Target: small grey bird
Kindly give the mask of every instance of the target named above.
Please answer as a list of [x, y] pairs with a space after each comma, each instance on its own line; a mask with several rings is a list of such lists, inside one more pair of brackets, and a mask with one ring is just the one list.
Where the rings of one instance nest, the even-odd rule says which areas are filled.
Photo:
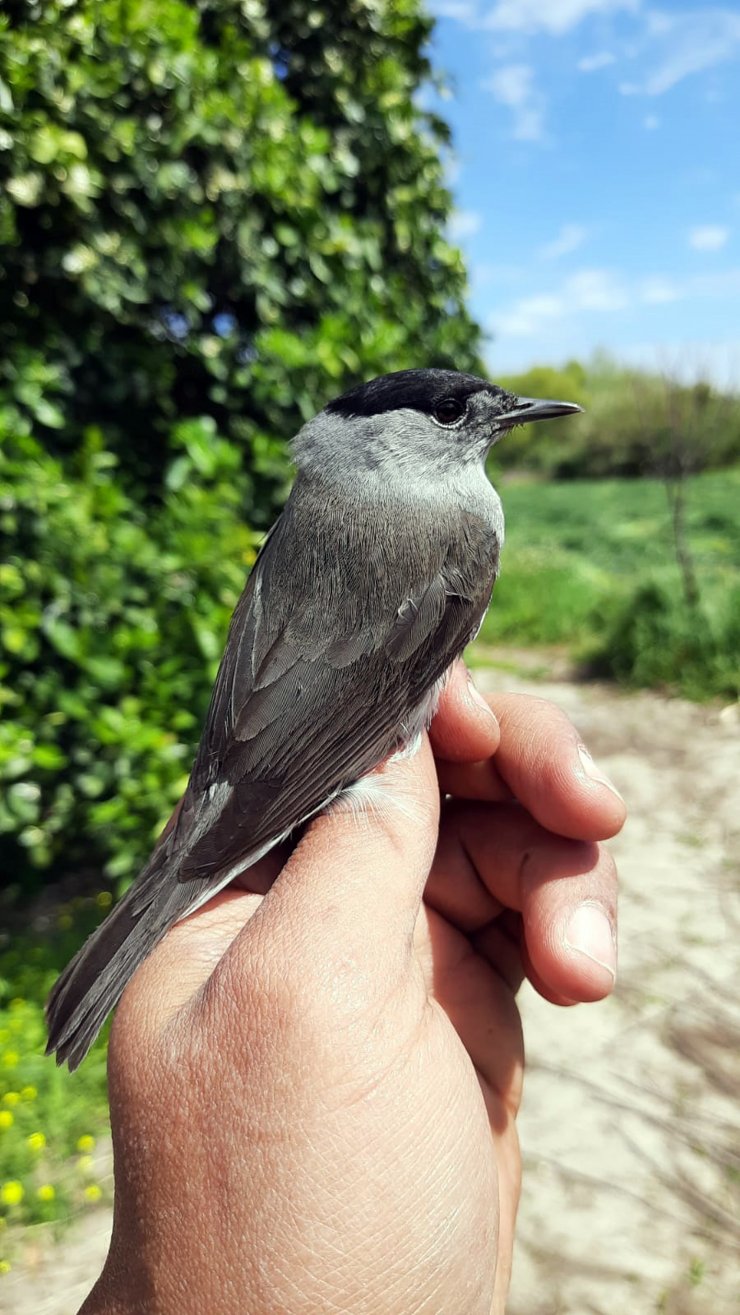
[[445, 673], [480, 627], [497, 576], [504, 529], [501, 501], [484, 474], [489, 448], [512, 426], [579, 411], [577, 404], [520, 398], [475, 376], [447, 370], [414, 368], [377, 378], [333, 400], [293, 440], [297, 476], [287, 505], [269, 533], [233, 615], [204, 730], [176, 824], [159, 842], [133, 885], [60, 976], [47, 1003], [48, 1049], [73, 1070], [81, 1062], [133, 973], [168, 930], [390, 756], [412, 744], [430, 722]]

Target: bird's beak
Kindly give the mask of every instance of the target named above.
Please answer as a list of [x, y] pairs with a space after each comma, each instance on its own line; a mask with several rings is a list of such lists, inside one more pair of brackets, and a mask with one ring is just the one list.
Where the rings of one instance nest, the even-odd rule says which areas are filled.
[[499, 418], [499, 424], [506, 427], [582, 412], [583, 408], [577, 404], [569, 402], [523, 397], [517, 397], [515, 408]]

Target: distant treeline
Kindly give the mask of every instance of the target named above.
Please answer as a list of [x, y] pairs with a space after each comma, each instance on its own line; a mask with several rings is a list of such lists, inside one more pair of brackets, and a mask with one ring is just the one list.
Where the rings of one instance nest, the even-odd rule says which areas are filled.
[[491, 461], [496, 468], [517, 469], [559, 479], [652, 475], [672, 479], [704, 470], [730, 466], [740, 462], [740, 393], [723, 392], [708, 382], [684, 383], [670, 373], [653, 373], [626, 367], [604, 357], [597, 357], [590, 363], [570, 362], [563, 367], [537, 366], [524, 373], [496, 380], [515, 391], [528, 396], [560, 398], [579, 402], [586, 412], [574, 422], [550, 421], [516, 430], [494, 449]]

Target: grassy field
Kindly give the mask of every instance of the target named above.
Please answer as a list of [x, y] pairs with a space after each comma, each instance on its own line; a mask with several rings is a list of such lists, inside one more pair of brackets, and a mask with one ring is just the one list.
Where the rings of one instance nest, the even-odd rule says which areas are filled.
[[680, 579], [674, 556], [670, 513], [664, 488], [655, 480], [612, 480], [556, 484], [512, 483], [499, 486], [506, 512], [507, 536], [499, 582], [478, 645], [565, 645], [575, 657], [590, 659], [600, 671], [633, 684], [670, 684], [693, 697], [737, 695], [739, 681], [740, 607], [740, 469], [697, 476], [688, 484], [687, 533], [701, 588], [700, 609], [687, 609], [682, 601]]

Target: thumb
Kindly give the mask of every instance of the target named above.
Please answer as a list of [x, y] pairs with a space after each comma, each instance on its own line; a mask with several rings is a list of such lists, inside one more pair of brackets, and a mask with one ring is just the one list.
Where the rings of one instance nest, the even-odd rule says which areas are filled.
[[399, 969], [409, 956], [415, 922], [438, 840], [439, 790], [431, 749], [425, 736], [418, 751], [411, 757], [388, 762], [351, 789], [339, 802], [313, 821], [260, 906], [228, 952], [235, 968], [242, 955], [251, 959], [259, 943], [262, 956], [308, 976], [315, 972], [323, 976], [336, 970], [338, 960], [376, 974]]
[[385, 968], [396, 972], [409, 953], [417, 913], [436, 849], [439, 817], [439, 790], [431, 749], [425, 736], [419, 750], [408, 758], [385, 763], [312, 822], [265, 896], [231, 887], [221, 892], [194, 914], [175, 925], [140, 968], [123, 999], [130, 1012], [145, 1007], [166, 1019], [183, 1007], [209, 982], [240, 1010], [244, 995], [259, 980], [297, 976], [308, 994], [312, 975], [336, 974], [338, 959], [356, 964], [378, 981]]

